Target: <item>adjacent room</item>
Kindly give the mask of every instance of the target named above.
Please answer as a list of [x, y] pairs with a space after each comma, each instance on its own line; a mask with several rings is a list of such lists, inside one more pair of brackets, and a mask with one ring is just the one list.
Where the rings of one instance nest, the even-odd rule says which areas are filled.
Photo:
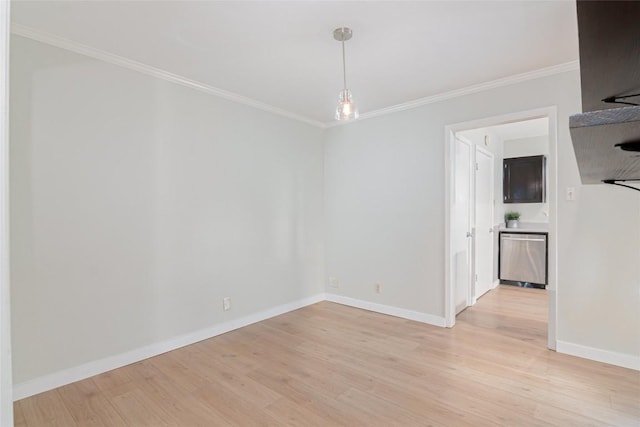
[[316, 426], [640, 425], [640, 82], [638, 78], [640, 2], [536, 1], [57, 1], [11, 0], [0, 7], [2, 75], [0, 223], [2, 229], [0, 419], [1, 426]]

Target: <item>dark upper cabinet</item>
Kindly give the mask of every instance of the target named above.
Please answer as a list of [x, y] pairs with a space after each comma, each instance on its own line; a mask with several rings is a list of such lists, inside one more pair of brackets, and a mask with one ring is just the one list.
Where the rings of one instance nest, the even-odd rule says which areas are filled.
[[605, 102], [604, 99], [620, 96], [632, 96], [619, 100], [637, 105], [640, 101], [640, 40], [639, 24], [640, 16], [640, 1], [606, 1], [580, 0], [576, 2], [579, 43], [580, 75], [583, 112], [595, 111], [629, 106], [626, 104]]
[[640, 181], [640, 158], [638, 152], [621, 150], [616, 145], [640, 141], [640, 1], [594, 1], [578, 0], [576, 4], [579, 39], [580, 78], [583, 113], [571, 116], [569, 121], [572, 140], [582, 184], [597, 184], [610, 180]]
[[538, 156], [534, 156], [511, 158], [505, 158], [503, 162], [503, 203], [542, 203], [546, 201], [546, 158], [543, 154]]

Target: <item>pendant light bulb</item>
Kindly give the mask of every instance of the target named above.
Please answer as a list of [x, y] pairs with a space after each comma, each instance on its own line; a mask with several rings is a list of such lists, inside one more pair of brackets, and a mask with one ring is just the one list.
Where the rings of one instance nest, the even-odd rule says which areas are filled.
[[352, 97], [351, 90], [345, 89], [340, 92], [339, 97], [339, 101], [338, 105], [336, 109], [335, 120], [349, 120], [356, 119], [359, 114], [357, 108], [354, 103]]
[[343, 90], [340, 91], [339, 96], [339, 102], [336, 109], [335, 118], [337, 120], [349, 120], [356, 119], [359, 114], [353, 99], [351, 92], [347, 87], [346, 78], [346, 66], [344, 42], [352, 38], [352, 30], [346, 27], [342, 27], [334, 30], [334, 39], [341, 42], [342, 48], [343, 70], [343, 79], [344, 85]]

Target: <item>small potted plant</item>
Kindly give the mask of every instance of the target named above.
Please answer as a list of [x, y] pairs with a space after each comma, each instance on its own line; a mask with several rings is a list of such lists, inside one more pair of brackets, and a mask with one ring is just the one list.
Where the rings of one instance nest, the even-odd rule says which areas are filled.
[[505, 220], [507, 224], [507, 228], [518, 228], [519, 224], [520, 213], [515, 211], [510, 211], [505, 214]]

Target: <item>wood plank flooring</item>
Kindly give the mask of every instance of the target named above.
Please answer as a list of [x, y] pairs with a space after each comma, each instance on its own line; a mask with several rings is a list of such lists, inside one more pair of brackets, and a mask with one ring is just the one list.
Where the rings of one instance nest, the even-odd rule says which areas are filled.
[[546, 294], [544, 290], [499, 286], [458, 316], [456, 328], [445, 329], [330, 303], [323, 302], [171, 352], [16, 402], [14, 406], [16, 426], [420, 426], [537, 426], [640, 425], [640, 372], [555, 353], [546, 349]]

